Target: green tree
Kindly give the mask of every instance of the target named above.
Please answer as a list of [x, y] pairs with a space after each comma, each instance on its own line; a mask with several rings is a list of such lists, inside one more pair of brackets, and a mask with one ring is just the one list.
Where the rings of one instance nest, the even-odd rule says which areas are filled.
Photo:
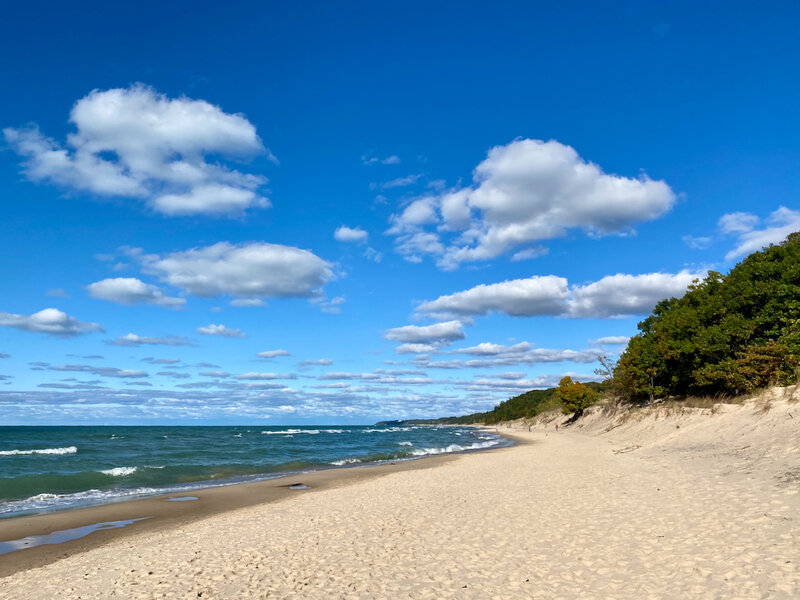
[[562, 404], [562, 413], [567, 414], [574, 413], [575, 418], [580, 417], [583, 413], [585, 409], [596, 401], [598, 397], [597, 392], [591, 388], [578, 382], [573, 382], [570, 376], [565, 376], [560, 380], [559, 385], [556, 391], [556, 395]]
[[701, 281], [694, 281], [683, 297], [664, 300], [655, 307], [653, 313], [638, 325], [639, 334], [632, 339], [614, 370], [614, 389], [628, 399], [652, 399], [663, 395], [714, 394], [739, 394], [770, 385], [786, 385], [797, 381], [800, 362], [800, 233], [792, 233], [785, 241], [749, 255], [726, 275], [712, 271]]

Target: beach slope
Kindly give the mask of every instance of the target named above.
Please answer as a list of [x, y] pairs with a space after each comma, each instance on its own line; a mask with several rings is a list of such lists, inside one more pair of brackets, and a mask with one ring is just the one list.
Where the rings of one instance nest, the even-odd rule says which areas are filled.
[[338, 487], [300, 493], [290, 499], [238, 509], [182, 525], [129, 535], [45, 566], [21, 571], [0, 580], [0, 598], [19, 600], [45, 598], [453, 598], [800, 598], [800, 436], [800, 405], [776, 399], [767, 410], [753, 403], [716, 410], [644, 414], [620, 423], [598, 413], [588, 416], [584, 427], [555, 432], [551, 426], [509, 431], [523, 443], [510, 448], [461, 456], [431, 468], [400, 471]]

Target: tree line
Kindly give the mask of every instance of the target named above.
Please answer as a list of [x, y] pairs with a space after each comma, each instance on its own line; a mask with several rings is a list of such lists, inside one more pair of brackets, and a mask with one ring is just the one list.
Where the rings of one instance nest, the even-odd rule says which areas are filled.
[[602, 383], [581, 383], [564, 376], [557, 388], [529, 391], [502, 402], [489, 411], [456, 417], [412, 421], [416, 423], [490, 424], [535, 416], [550, 409], [559, 408], [577, 418], [590, 405], [605, 395], [633, 403], [667, 397], [682, 398], [690, 395], [720, 397], [742, 395], [770, 386], [796, 384], [800, 379], [800, 236], [799, 232], [790, 234], [785, 241], [749, 255], [726, 274], [710, 270], [704, 279], [693, 282], [681, 298], [669, 298], [658, 303], [651, 314], [638, 324], [639, 333], [632, 337], [616, 364], [605, 357], [598, 357], [602, 367], [594, 372], [606, 378]]

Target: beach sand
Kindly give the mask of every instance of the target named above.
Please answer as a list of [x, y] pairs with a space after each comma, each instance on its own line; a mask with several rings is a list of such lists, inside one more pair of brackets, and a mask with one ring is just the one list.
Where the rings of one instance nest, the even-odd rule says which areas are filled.
[[553, 423], [538, 423], [532, 432], [500, 428], [525, 442], [511, 448], [464, 455], [423, 468], [389, 471], [378, 477], [366, 477], [208, 516], [130, 533], [43, 566], [22, 570], [0, 580], [0, 598], [17, 600], [51, 598], [431, 598], [800, 598], [800, 405], [775, 398], [767, 412], [763, 403], [706, 410], [667, 410], [608, 416], [595, 411], [579, 425], [554, 433]]

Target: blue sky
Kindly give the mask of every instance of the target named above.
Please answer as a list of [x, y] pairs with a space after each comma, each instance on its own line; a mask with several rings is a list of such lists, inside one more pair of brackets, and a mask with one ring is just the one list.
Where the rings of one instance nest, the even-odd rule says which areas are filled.
[[710, 269], [726, 271], [743, 256], [800, 229], [798, 17], [797, 3], [498, 3], [244, 3], [83, 3], [80, 13], [64, 3], [35, 3], [7, 7], [0, 29], [2, 56], [0, 187], [5, 215], [0, 228], [0, 424], [146, 423], [369, 423], [379, 419], [450, 415], [482, 410], [527, 389], [550, 386], [564, 374], [590, 380], [600, 354], [616, 356], [658, 299], [683, 293], [687, 284]]

